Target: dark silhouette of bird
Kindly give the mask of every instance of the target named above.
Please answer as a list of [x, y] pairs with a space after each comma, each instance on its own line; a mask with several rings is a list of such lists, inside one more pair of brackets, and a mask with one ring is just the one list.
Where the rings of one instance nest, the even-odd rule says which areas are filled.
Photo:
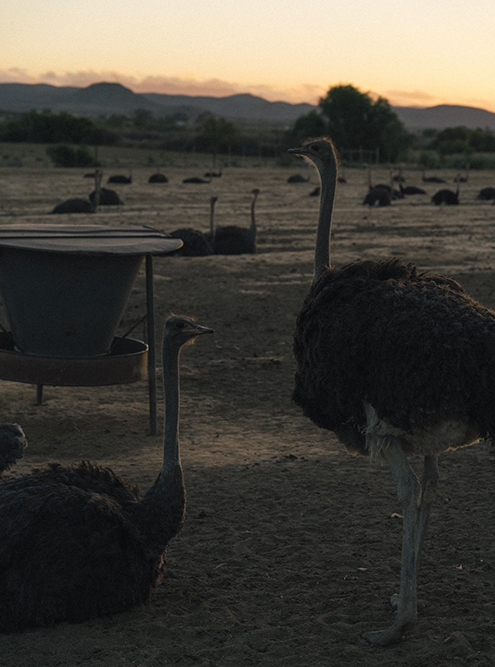
[[[103, 187], [99, 188], [99, 206], [114, 206], [121, 205], [124, 203], [116, 191]], [[97, 191], [95, 190], [89, 194], [90, 201], [94, 204], [96, 201], [96, 197]]]
[[427, 177], [425, 176], [425, 172], [423, 169], [422, 174], [422, 181], [426, 183], [446, 183], [446, 181], [445, 180], [441, 178], [436, 176], [431, 176]]
[[480, 190], [476, 198], [478, 200], [484, 201], [488, 201], [494, 199], [495, 199], [495, 187], [485, 187]]
[[129, 176], [121, 175], [123, 174], [112, 175], [108, 178], [107, 183], [116, 184], [131, 184], [132, 182], [132, 170], [129, 171]]
[[402, 176], [402, 171], [403, 170], [399, 169], [398, 177], [399, 189], [402, 196], [409, 195], [413, 195], [426, 194], [425, 190], [416, 186], [408, 185], [410, 186], [403, 186], [402, 183], [406, 180]]
[[260, 190], [256, 189], [252, 189], [251, 212], [251, 222], [249, 227], [243, 227], [232, 225], [216, 227], [212, 224], [213, 236], [213, 253], [219, 255], [228, 255], [251, 254], [256, 253], [256, 230], [255, 207]]
[[221, 170], [217, 172], [215, 171], [209, 171], [204, 174], [204, 177], [207, 178], [220, 178], [222, 175], [222, 169], [219, 169]]
[[88, 199], [78, 198], [71, 198], [60, 203], [55, 206], [51, 212], [53, 214], [82, 213], [95, 213], [95, 207], [93, 203]]
[[185, 318], [173, 316], [167, 320], [163, 341], [163, 357], [165, 404], [163, 463], [155, 482], [142, 498], [138, 488], [121, 479], [110, 469], [88, 462], [66, 467], [56, 462], [26, 475], [7, 478], [0, 483], [0, 632], [19, 631], [30, 627], [51, 625], [63, 621], [76, 622], [122, 611], [147, 600], [161, 578], [167, 544], [180, 530], [185, 516], [185, 489], [179, 450], [179, 355], [183, 345], [212, 330]]
[[454, 192], [448, 189], [442, 189], [433, 195], [431, 200], [433, 204], [442, 206], [443, 205], [459, 205], [459, 200], [460, 184], [458, 181], [456, 191]]
[[155, 173], [150, 176], [148, 180], [149, 183], [168, 183], [169, 179], [163, 174], [159, 173]]
[[316, 186], [309, 194], [309, 196], [315, 197], [320, 196], [320, 186]]
[[177, 256], [200, 257], [213, 254], [212, 248], [204, 233], [201, 232], [192, 228], [180, 228], [169, 233], [172, 238], [180, 238], [183, 242], [183, 246], [170, 255]]
[[308, 177], [304, 177], [300, 174], [295, 174], [287, 178], [287, 182], [290, 183], [304, 183], [309, 182], [310, 178]]
[[[437, 458], [441, 453], [471, 444], [488, 435], [495, 436], [495, 313], [469, 297], [457, 282], [445, 276], [424, 273], [398, 259], [355, 262], [339, 269], [332, 267], [330, 246], [332, 215], [337, 176], [336, 154], [331, 140], [312, 140], [290, 151], [313, 162], [320, 175], [322, 192], [316, 238], [313, 282], [297, 320], [294, 347], [297, 366], [293, 399], [319, 427], [333, 431], [351, 453], [367, 455], [389, 464], [396, 484], [403, 517], [402, 566], [396, 616], [390, 628], [364, 634], [368, 642], [383, 645], [398, 641], [417, 621], [416, 580], [422, 545], [438, 480]], [[424, 471], [420, 480], [409, 465], [407, 456], [414, 454], [424, 456]]]
[[206, 184], [211, 183], [212, 179], [211, 175], [210, 177], [206, 178], [206, 179], [199, 177], [190, 177], [183, 179], [182, 183], [187, 184]]

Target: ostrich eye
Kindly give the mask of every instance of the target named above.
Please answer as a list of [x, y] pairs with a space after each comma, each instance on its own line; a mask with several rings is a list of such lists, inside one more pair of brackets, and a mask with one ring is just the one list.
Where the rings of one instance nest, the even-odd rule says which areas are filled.
[[176, 324], [176, 328], [183, 329], [185, 326], [184, 322], [177, 322]]
[[319, 152], [320, 148], [319, 144], [314, 144], [310, 147], [316, 152]]

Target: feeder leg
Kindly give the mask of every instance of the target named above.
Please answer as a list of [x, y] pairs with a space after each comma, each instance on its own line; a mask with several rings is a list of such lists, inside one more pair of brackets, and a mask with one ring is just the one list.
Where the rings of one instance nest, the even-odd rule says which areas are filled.
[[36, 404], [38, 405], [42, 405], [43, 401], [43, 385], [39, 383], [36, 387]]
[[154, 304], [153, 279], [153, 260], [152, 255], [146, 255], [146, 289], [147, 311], [147, 334], [149, 350], [148, 353], [148, 376], [149, 398], [149, 412], [150, 434], [157, 435], [157, 407], [156, 384], [156, 370], [155, 337]]

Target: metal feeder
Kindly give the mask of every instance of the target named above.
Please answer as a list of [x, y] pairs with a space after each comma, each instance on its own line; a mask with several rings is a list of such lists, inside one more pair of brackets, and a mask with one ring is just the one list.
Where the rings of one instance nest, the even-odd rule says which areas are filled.
[[[152, 256], [169, 254], [181, 247], [182, 241], [168, 237], [165, 233], [146, 227], [65, 226], [59, 225], [0, 225], [0, 289], [11, 330], [0, 335], [0, 379], [37, 384], [38, 400], [41, 404], [43, 385], [62, 386], [94, 386], [127, 383], [145, 378], [148, 370], [151, 433], [156, 435], [156, 400], [155, 351]], [[128, 338], [116, 339], [115, 334], [143, 259], [146, 263], [146, 288], [148, 344]]]

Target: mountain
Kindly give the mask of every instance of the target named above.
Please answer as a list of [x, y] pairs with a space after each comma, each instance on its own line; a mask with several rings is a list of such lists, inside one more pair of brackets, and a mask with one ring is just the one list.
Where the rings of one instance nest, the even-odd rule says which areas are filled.
[[453, 127], [464, 126], [473, 129], [480, 128], [495, 131], [495, 113], [490, 112], [483, 109], [468, 106], [450, 105], [440, 105], [426, 108], [408, 107], [394, 106], [394, 110], [407, 128], [412, 130], [431, 129], [435, 129], [439, 130], [448, 127]]
[[[147, 109], [156, 115], [184, 111], [190, 115], [208, 113], [240, 121], [280, 123], [287, 124], [293, 123], [298, 117], [316, 108], [310, 104], [292, 104], [285, 102], [271, 102], [250, 94], [240, 94], [223, 97], [172, 95], [153, 93], [139, 94], [120, 84], [101, 82], [84, 88], [70, 87], [57, 87], [45, 84], [0, 83], [0, 110], [16, 112], [49, 109], [53, 112], [67, 111], [77, 115], [96, 116], [102, 114], [129, 114], [138, 109]], [[495, 131], [495, 114], [480, 108], [454, 105], [440, 105], [426, 108], [397, 106], [393, 108], [407, 128], [412, 130], [431, 129], [442, 129], [446, 127], [465, 126], [471, 128], [487, 128]]]

